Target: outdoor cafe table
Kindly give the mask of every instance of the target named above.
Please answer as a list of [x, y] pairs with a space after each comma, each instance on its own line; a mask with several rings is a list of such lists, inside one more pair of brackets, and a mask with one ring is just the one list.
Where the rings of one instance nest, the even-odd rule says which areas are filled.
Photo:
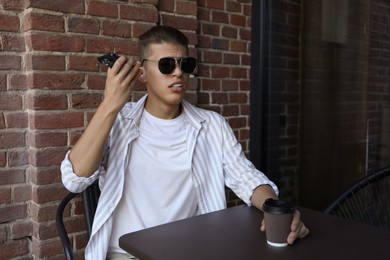
[[260, 231], [260, 224], [263, 217], [261, 211], [255, 208], [244, 205], [238, 206], [158, 226], [127, 234], [121, 237], [119, 241], [120, 247], [142, 260], [154, 259], [159, 260], [246, 260], [277, 259], [300, 260], [342, 259], [353, 260], [363, 259], [365, 260], [390, 259], [390, 231], [363, 224], [304, 208], [299, 208], [303, 222], [310, 228], [310, 233], [306, 238], [296, 240], [294, 244], [281, 248], [272, 247], [266, 243], [265, 234]]

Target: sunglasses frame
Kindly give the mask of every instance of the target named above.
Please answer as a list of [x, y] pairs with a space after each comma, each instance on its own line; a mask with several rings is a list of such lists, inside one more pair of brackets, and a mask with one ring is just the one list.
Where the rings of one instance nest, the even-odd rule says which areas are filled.
[[[190, 57], [164, 57], [157, 60], [142, 59], [141, 67], [145, 61], [150, 61], [158, 63], [158, 68], [161, 73], [165, 75], [169, 75], [170, 74], [176, 69], [177, 65], [179, 65], [179, 67], [182, 72], [190, 74], [194, 72], [197, 66], [197, 62], [196, 58]], [[187, 71], [183, 70], [182, 63], [184, 59], [189, 59], [194, 61], [195, 63], [195, 67], [189, 72], [185, 72]], [[175, 62], [175, 64], [170, 71], [167, 70], [162, 67], [166, 65], [164, 65], [160, 62], [167, 59], [172, 60], [172, 58]], [[169, 65], [173, 63], [169, 62], [167, 64]]]

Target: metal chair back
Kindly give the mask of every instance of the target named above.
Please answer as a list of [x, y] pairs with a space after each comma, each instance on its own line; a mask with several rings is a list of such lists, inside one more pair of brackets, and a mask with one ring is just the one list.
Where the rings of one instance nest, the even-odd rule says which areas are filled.
[[328, 214], [332, 214], [337, 216], [390, 230], [390, 167], [389, 167], [378, 171], [378, 172], [364, 177], [358, 181], [341, 194], [337, 199], [326, 208], [324, 212]]
[[[80, 193], [72, 193], [70, 192], [63, 198], [59, 205], [57, 209], [56, 216], [56, 222], [57, 230], [59, 234], [62, 245], [64, 249], [65, 258], [68, 260], [73, 260], [74, 256], [73, 249], [71, 244], [69, 238], [65, 225], [63, 217], [63, 213], [66, 207], [71, 201], [75, 197]], [[83, 192], [82, 193], [82, 197], [83, 201], [87, 233], [89, 239], [92, 229], [92, 225], [98, 202], [100, 194], [100, 190], [98, 186], [98, 181], [96, 181]]]

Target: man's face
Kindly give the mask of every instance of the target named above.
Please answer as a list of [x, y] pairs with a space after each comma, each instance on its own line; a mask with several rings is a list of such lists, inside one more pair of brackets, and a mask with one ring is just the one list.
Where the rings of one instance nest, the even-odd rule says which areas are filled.
[[154, 112], [164, 110], [177, 109], [182, 101], [186, 91], [189, 77], [189, 73], [184, 73], [177, 64], [174, 70], [169, 74], [162, 74], [158, 67], [158, 62], [161, 58], [168, 57], [172, 57], [176, 58], [187, 57], [187, 52], [186, 48], [180, 45], [164, 43], [162, 44], [153, 44], [149, 47], [148, 56], [144, 57], [147, 61], [143, 63], [142, 73], [139, 78], [146, 86], [148, 94], [148, 98], [146, 108], [150, 113], [155, 114]]

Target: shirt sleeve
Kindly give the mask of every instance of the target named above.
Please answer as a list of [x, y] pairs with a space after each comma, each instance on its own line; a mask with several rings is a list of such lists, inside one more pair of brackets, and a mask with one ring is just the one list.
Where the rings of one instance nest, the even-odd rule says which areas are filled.
[[222, 123], [223, 138], [224, 142], [223, 145], [223, 163], [225, 178], [225, 184], [241, 199], [248, 205], [252, 205], [251, 198], [255, 189], [261, 185], [270, 185], [278, 196], [279, 192], [277, 186], [262, 172], [255, 168], [252, 162], [247, 159], [243, 152], [240, 144], [237, 140], [231, 128], [224, 119]]
[[89, 177], [81, 177], [79, 176], [74, 172], [72, 163], [69, 158], [69, 155], [70, 151], [68, 151], [64, 159], [61, 164], [61, 176], [63, 184], [65, 187], [67, 189], [71, 192], [75, 193], [79, 193], [83, 191], [89, 186], [98, 178], [100, 170], [102, 170], [100, 168], [96, 171]]

